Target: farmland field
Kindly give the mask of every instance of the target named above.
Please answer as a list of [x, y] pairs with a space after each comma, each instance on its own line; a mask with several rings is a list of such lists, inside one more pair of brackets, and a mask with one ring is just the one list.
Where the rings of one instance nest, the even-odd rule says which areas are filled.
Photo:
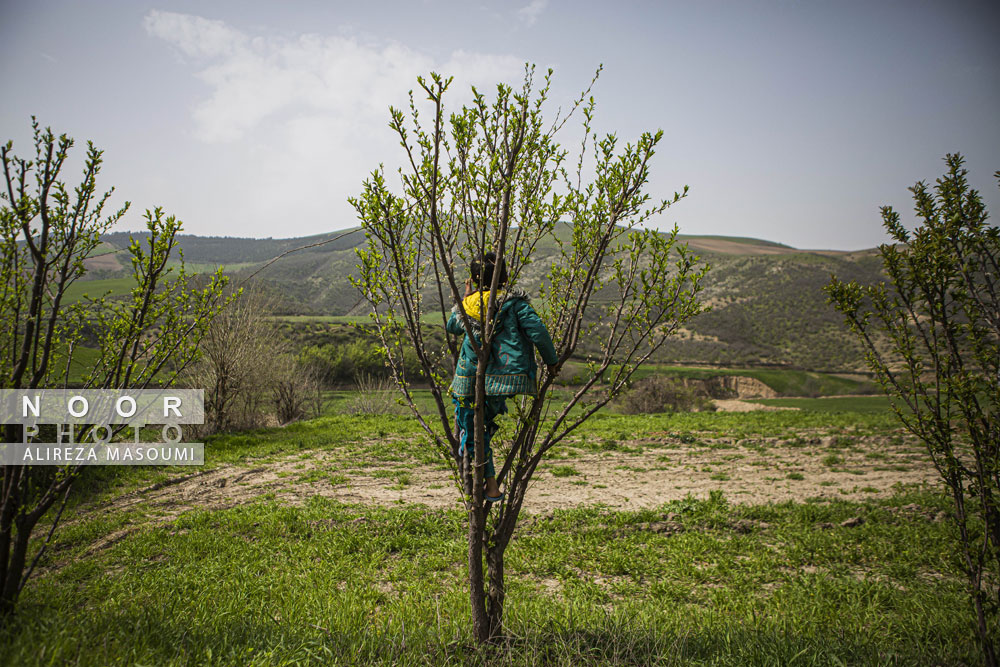
[[846, 412], [801, 410], [632, 416], [599, 414], [541, 467], [508, 556], [507, 644], [484, 652], [474, 648], [468, 623], [464, 516], [449, 468], [408, 416], [328, 415], [290, 427], [209, 438], [205, 469], [107, 468], [89, 470], [38, 574], [25, 590], [16, 626], [0, 640], [0, 664], [351, 664], [362, 660], [395, 664], [929, 664], [960, 664], [977, 659], [946, 500], [936, 489], [933, 471], [918, 443], [903, 435], [887, 411]]
[[66, 304], [80, 301], [85, 295], [93, 298], [104, 296], [113, 297], [127, 295], [136, 285], [135, 279], [128, 277], [105, 278], [86, 281], [78, 281], [69, 286], [63, 300]]

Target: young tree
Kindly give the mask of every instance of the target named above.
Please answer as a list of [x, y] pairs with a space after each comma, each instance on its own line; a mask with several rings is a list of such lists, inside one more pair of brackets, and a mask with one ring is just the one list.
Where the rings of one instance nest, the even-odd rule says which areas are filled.
[[[381, 167], [365, 183], [362, 195], [354, 200], [368, 243], [358, 251], [360, 276], [354, 281], [372, 307], [372, 316], [394, 379], [413, 413], [453, 469], [468, 512], [468, 566], [474, 637], [481, 641], [495, 640], [501, 633], [504, 599], [504, 554], [512, 536], [533, 475], [546, 453], [624, 389], [635, 370], [685, 321], [702, 310], [697, 298], [705, 270], [683, 245], [676, 243], [677, 228], [667, 236], [641, 226], [687, 194], [652, 203], [644, 190], [650, 175], [650, 161], [663, 132], [644, 133], [635, 144], [622, 144], [614, 134], [600, 137], [592, 130], [595, 104], [588, 87], [566, 115], [546, 121], [543, 111], [549, 95], [551, 70], [538, 91], [533, 86], [534, 67], [527, 67], [520, 89], [498, 84], [493, 100], [473, 88], [473, 102], [447, 117], [442, 100], [451, 81], [436, 74], [418, 81], [432, 108], [426, 126], [411, 93], [409, 114], [390, 108], [391, 125], [405, 151], [408, 168], [400, 170], [402, 193], [391, 193]], [[471, 336], [474, 323], [461, 304], [466, 267], [489, 251], [506, 259], [511, 287], [531, 274], [544, 280], [539, 310], [551, 334], [562, 365], [575, 352], [582, 337], [603, 340], [601, 352], [589, 358], [590, 377], [561, 408], [551, 400], [552, 373], [542, 375], [536, 396], [514, 399], [514, 424], [493, 438], [500, 463], [497, 481], [507, 484], [504, 502], [484, 505], [485, 373], [494, 337], [499, 271], [495, 272], [487, 304], [476, 323], [482, 339]], [[449, 338], [446, 349], [431, 342], [448, 317], [454, 303], [476, 352], [474, 460], [460, 451], [447, 387], [454, 371], [460, 342]], [[425, 415], [415, 403], [404, 358], [404, 349], [414, 349], [434, 400], [434, 412]], [[575, 110], [583, 110], [582, 143], [572, 165], [555, 137]], [[538, 267], [533, 261], [543, 247], [555, 253], [551, 267]]]
[[988, 215], [979, 193], [969, 187], [960, 154], [946, 156], [948, 171], [932, 189], [920, 181], [911, 188], [920, 225], [911, 233], [906, 230], [892, 207], [881, 208], [883, 224], [895, 243], [879, 246], [888, 282], [866, 287], [833, 279], [826, 289], [832, 303], [865, 347], [867, 360], [905, 428], [924, 443], [954, 503], [962, 559], [975, 612], [977, 631], [988, 666], [998, 664], [994, 642], [1000, 573], [1000, 371], [1000, 229], [987, 223]]
[[211, 322], [206, 331], [200, 346], [201, 353], [198, 362], [192, 365], [184, 378], [185, 384], [205, 389], [205, 432], [214, 432], [262, 427], [270, 379], [274, 373], [270, 354], [286, 352], [280, 332], [266, 316], [274, 310], [275, 300], [257, 287], [242, 288], [232, 303]]
[[[145, 245], [133, 240], [128, 249], [134, 286], [125, 298], [112, 300], [102, 297], [69, 302], [67, 292], [86, 272], [85, 260], [97, 256], [101, 235], [125, 214], [129, 204], [105, 216], [104, 209], [111, 192], [99, 194], [96, 184], [103, 154], [89, 142], [81, 181], [71, 192], [60, 177], [74, 140], [42, 130], [33, 118], [35, 158], [31, 160], [14, 156], [11, 141], [0, 148], [5, 184], [0, 200], [0, 372], [4, 389], [67, 388], [81, 340], [96, 340], [98, 358], [81, 378], [84, 389], [141, 389], [157, 384], [170, 384], [196, 353], [209, 321], [226, 304], [221, 294], [225, 279], [218, 272], [202, 287], [196, 287], [182, 265], [176, 273], [168, 264], [182, 223], [156, 209], [145, 214], [149, 235]], [[0, 624], [4, 623], [57, 525], [74, 480], [79, 476], [83, 466], [3, 466], [0, 493]], [[29, 541], [36, 524], [56, 503], [61, 502], [46, 538], [28, 565]], [[4, 425], [4, 442], [21, 442], [22, 434], [18, 425]], [[87, 426], [76, 431], [77, 442], [86, 437]]]
[[188, 386], [204, 388], [205, 408], [205, 423], [198, 431], [206, 433], [245, 430], [265, 426], [271, 420], [286, 424], [318, 412], [319, 374], [315, 367], [296, 358], [292, 351], [293, 347], [271, 317], [279, 300], [252, 283], [233, 294], [233, 300], [209, 325], [200, 345], [200, 357], [184, 375], [182, 381]]

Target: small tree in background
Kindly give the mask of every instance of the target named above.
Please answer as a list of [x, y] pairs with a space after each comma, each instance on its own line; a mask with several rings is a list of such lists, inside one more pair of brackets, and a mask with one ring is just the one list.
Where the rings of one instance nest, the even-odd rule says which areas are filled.
[[662, 375], [651, 375], [636, 382], [615, 401], [615, 406], [622, 414], [641, 414], [702, 411], [715, 411], [715, 405], [703, 390], [699, 391], [685, 384], [682, 379], [669, 377]]
[[[405, 150], [408, 168], [401, 171], [402, 193], [391, 192], [382, 169], [373, 173], [354, 203], [368, 240], [359, 251], [359, 276], [355, 283], [372, 307], [372, 316], [394, 378], [412, 412], [453, 468], [468, 514], [468, 567], [474, 636], [480, 641], [496, 640], [501, 634], [505, 594], [504, 557], [533, 475], [546, 453], [624, 389], [633, 372], [685, 321], [702, 310], [697, 298], [705, 270], [676, 238], [677, 230], [665, 235], [640, 227], [684, 195], [653, 203], [645, 192], [652, 157], [663, 132], [644, 133], [635, 144], [622, 144], [615, 135], [599, 137], [591, 128], [595, 104], [587, 89], [570, 110], [583, 109], [583, 142], [573, 164], [555, 138], [569, 116], [545, 120], [551, 70], [540, 90], [533, 89], [533, 68], [528, 67], [520, 89], [498, 84], [493, 101], [473, 88], [473, 102], [447, 117], [442, 100], [451, 80], [432, 74], [430, 81], [417, 79], [432, 108], [425, 124], [411, 93], [409, 114], [391, 108], [391, 126]], [[589, 378], [563, 406], [551, 402], [553, 375], [542, 375], [536, 396], [513, 399], [514, 425], [492, 439], [498, 462], [497, 481], [507, 485], [503, 503], [483, 504], [485, 373], [494, 336], [499, 272], [495, 272], [487, 305], [479, 320], [480, 343], [471, 336], [473, 323], [461, 304], [469, 265], [489, 250], [506, 259], [511, 288], [532, 272], [543, 279], [542, 299], [535, 303], [553, 338], [562, 365], [575, 351], [582, 336], [604, 340], [601, 352], [589, 359]], [[460, 454], [448, 387], [453, 374], [461, 341], [449, 339], [445, 350], [431, 341], [444, 326], [454, 303], [478, 358], [475, 386], [475, 461]], [[427, 415], [415, 404], [403, 353], [415, 349], [424, 378], [428, 377], [435, 410]], [[532, 264], [536, 251], [545, 244], [557, 251], [551, 268]]]
[[867, 360], [905, 428], [923, 441], [954, 503], [963, 567], [967, 575], [979, 636], [987, 665], [998, 664], [994, 641], [1000, 588], [1000, 356], [1000, 229], [987, 224], [987, 214], [979, 193], [969, 187], [960, 154], [946, 156], [948, 171], [931, 190], [923, 181], [910, 188], [920, 224], [912, 234], [901, 224], [899, 215], [889, 206], [881, 208], [883, 224], [895, 243], [879, 246], [888, 282], [868, 287], [833, 279], [826, 289], [830, 299], [865, 346]]
[[283, 340], [278, 329], [267, 318], [274, 305], [274, 301], [258, 289], [251, 287], [233, 293], [234, 301], [212, 321], [202, 341], [200, 358], [183, 377], [186, 385], [205, 389], [205, 421], [204, 430], [208, 433], [259, 427], [263, 425], [263, 411], [267, 402], [267, 378], [271, 372], [272, 353], [282, 352]]
[[322, 397], [318, 375], [313, 368], [302, 365], [291, 351], [285, 350], [265, 358], [270, 361], [270, 375], [268, 379], [268, 386], [271, 402], [278, 424], [283, 426], [302, 419], [320, 416], [322, 409]]
[[[95, 186], [103, 155], [89, 142], [82, 179], [73, 190], [68, 190], [60, 175], [74, 141], [65, 135], [57, 137], [33, 121], [35, 157], [32, 161], [13, 155], [11, 141], [0, 147], [5, 183], [0, 198], [0, 373], [4, 389], [67, 388], [80, 343], [85, 337], [97, 340], [97, 356], [81, 378], [84, 389], [138, 389], [171, 384], [195, 354], [209, 322], [226, 303], [221, 293], [226, 279], [218, 271], [204, 287], [196, 288], [182, 265], [176, 270], [169, 264], [181, 223], [158, 208], [145, 214], [149, 235], [144, 244], [134, 239], [128, 248], [134, 286], [124, 298], [112, 299], [101, 297], [69, 302], [67, 292], [86, 272], [85, 260], [98, 254], [100, 236], [124, 215], [129, 205], [105, 216], [104, 208], [111, 191], [101, 195]], [[22, 589], [55, 530], [72, 485], [83, 468], [78, 466], [3, 466], [0, 490], [0, 625], [6, 622]], [[39, 520], [61, 499], [51, 529], [29, 565], [27, 560], [30, 537]], [[22, 441], [20, 425], [3, 425], [5, 443]], [[76, 429], [77, 442], [86, 439], [89, 426]]]
[[283, 425], [319, 412], [319, 373], [316, 368], [293, 353], [293, 347], [271, 318], [279, 301], [254, 285], [240, 288], [232, 294], [233, 300], [210, 324], [201, 343], [201, 357], [182, 378], [186, 385], [205, 389], [205, 423], [201, 430], [206, 433], [252, 429], [276, 423]]

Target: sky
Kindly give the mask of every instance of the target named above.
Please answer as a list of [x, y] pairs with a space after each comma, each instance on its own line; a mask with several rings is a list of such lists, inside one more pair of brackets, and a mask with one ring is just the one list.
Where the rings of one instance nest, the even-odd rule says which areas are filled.
[[[116, 188], [115, 201], [131, 200], [133, 208], [115, 229], [141, 229], [143, 210], [158, 206], [181, 219], [187, 234], [294, 238], [358, 225], [348, 200], [380, 163], [391, 169], [401, 164], [402, 151], [387, 125], [390, 105], [405, 106], [418, 76], [434, 71], [455, 77], [448, 109], [469, 102], [471, 85], [490, 92], [497, 82], [519, 82], [526, 61], [555, 70], [551, 106], [566, 108], [603, 64], [593, 95], [597, 102], [596, 129], [633, 141], [644, 131], [664, 130], [649, 180], [649, 194], [662, 199], [689, 185], [689, 196], [651, 224], [666, 229], [678, 224], [682, 233], [757, 237], [802, 248], [854, 250], [885, 242], [878, 207], [890, 203], [914, 225], [909, 186], [941, 176], [946, 153], [960, 152], [995, 218], [1000, 215], [1000, 190], [993, 175], [1000, 165], [1000, 5], [992, 1], [783, 0], [604, 2], [572, 0], [349, 2], [314, 0], [258, 1], [0, 0], [0, 140], [13, 140], [15, 154], [31, 152], [31, 117], [76, 139], [78, 160], [88, 139], [105, 151], [100, 186]], [[561, 139], [568, 148], [579, 138], [572, 120]]]

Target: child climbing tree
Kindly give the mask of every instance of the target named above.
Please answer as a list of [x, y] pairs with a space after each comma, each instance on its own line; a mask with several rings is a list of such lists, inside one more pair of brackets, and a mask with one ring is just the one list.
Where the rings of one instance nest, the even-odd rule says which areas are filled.
[[[390, 188], [383, 168], [372, 173], [359, 197], [352, 199], [368, 239], [358, 253], [360, 270], [355, 282], [372, 308], [371, 314], [388, 363], [404, 399], [436, 447], [450, 460], [468, 513], [468, 559], [473, 631], [478, 641], [495, 641], [501, 634], [505, 593], [503, 561], [531, 480], [545, 454], [623, 390], [634, 373], [682, 323], [703, 310], [698, 298], [706, 267], [670, 234], [643, 226], [686, 195], [688, 187], [668, 200], [653, 201], [646, 191], [652, 158], [663, 132], [643, 133], [635, 143], [622, 144], [613, 133], [601, 137], [592, 129], [595, 107], [590, 85], [565, 114], [546, 118], [552, 70], [536, 90], [533, 66], [527, 66], [520, 88], [499, 84], [492, 100], [473, 87], [473, 101], [447, 116], [442, 100], [452, 80], [435, 74], [417, 80], [430, 105], [430, 118], [426, 122], [411, 91], [408, 113], [392, 107], [390, 124], [405, 152], [406, 168], [399, 170], [399, 189]], [[512, 401], [509, 424], [492, 437], [496, 481], [506, 488], [503, 497], [493, 503], [485, 498], [487, 370], [506, 319], [498, 315], [507, 295], [529, 279], [542, 282], [534, 307], [550, 335], [557, 359], [544, 359], [534, 386]], [[470, 345], [476, 372], [465, 379], [471, 387], [464, 404], [474, 411], [472, 447], [465, 448], [454, 418], [452, 383], [462, 343]], [[566, 402], [554, 403], [551, 388], [556, 375], [584, 338], [601, 341], [600, 351], [587, 356], [588, 378]], [[480, 290], [482, 307], [467, 308], [469, 267], [488, 255], [505, 260], [506, 276], [495, 270]], [[417, 406], [403, 356], [414, 349], [424, 378], [429, 378], [434, 408], [427, 413]], [[572, 157], [556, 137], [574, 113], [582, 113], [582, 143]], [[439, 336], [453, 312], [452, 333], [464, 332], [464, 338], [449, 337], [444, 349]], [[543, 251], [553, 260], [548, 268], [533, 263]]]

